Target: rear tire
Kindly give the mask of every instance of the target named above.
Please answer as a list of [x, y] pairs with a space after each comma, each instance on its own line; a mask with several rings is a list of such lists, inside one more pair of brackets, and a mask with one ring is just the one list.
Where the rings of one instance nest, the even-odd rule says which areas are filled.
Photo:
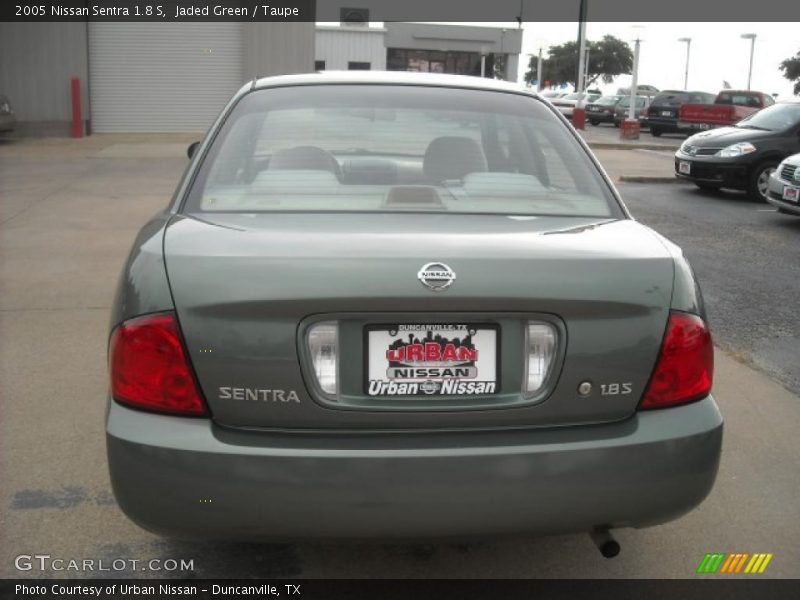
[[620, 125], [619, 121], [616, 121], [616, 119], [613, 123], [615, 128], [619, 128], [620, 126]]
[[778, 161], [766, 161], [757, 165], [751, 172], [748, 184], [748, 194], [752, 200], [760, 202], [766, 202], [766, 198], [770, 176], [776, 169]]
[[662, 130], [656, 127], [650, 127], [650, 132], [652, 136], [657, 137], [661, 136], [663, 132]]
[[598, 121], [589, 119], [589, 121], [591, 125], [596, 126], [598, 125]]

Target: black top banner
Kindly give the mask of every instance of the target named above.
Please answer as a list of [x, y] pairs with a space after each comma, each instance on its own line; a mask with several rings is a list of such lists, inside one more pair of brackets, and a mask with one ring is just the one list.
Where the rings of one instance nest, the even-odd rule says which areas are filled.
[[[72, 0], [48, 1], [12, 0], [0, 4], [0, 21], [206, 21], [289, 21], [358, 22], [363, 21], [494, 22], [525, 23], [578, 21], [581, 0], [266, 0], [198, 0], [160, 1], [104, 0], [90, 1]], [[755, 2], [732, 2], [728, 0], [670, 0], [666, 2], [650, 2], [642, 0], [585, 0], [588, 22], [784, 22], [800, 21], [800, 2], [788, 0], [759, 0]]]

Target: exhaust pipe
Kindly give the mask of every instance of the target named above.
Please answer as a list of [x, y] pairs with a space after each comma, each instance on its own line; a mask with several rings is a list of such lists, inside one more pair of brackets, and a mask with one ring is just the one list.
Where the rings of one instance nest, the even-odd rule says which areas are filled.
[[612, 558], [617, 556], [620, 551], [620, 545], [613, 537], [608, 529], [594, 529], [589, 534], [592, 540], [598, 549], [605, 558]]

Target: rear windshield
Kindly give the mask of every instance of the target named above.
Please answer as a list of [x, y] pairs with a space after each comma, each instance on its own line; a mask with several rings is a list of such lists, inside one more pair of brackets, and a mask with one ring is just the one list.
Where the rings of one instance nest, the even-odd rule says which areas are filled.
[[319, 85], [268, 89], [249, 93], [237, 103], [203, 161], [187, 198], [186, 212], [353, 211], [414, 211], [540, 215], [551, 214], [600, 217], [621, 216], [619, 207], [597, 169], [571, 133], [544, 103], [527, 95], [440, 87], [373, 85]]
[[715, 99], [714, 95], [708, 93], [698, 92], [666, 91], [656, 95], [652, 103], [655, 105], [679, 105], [684, 103], [701, 104], [713, 103]]
[[760, 108], [761, 104], [760, 98], [757, 95], [737, 92], [724, 92], [719, 94], [715, 102], [718, 104], [723, 104]]
[[[635, 106], [638, 108], [644, 107], [646, 98], [638, 95], [635, 99]], [[623, 98], [619, 102], [618, 106], [623, 107], [630, 107], [630, 96]]]
[[620, 96], [604, 96], [599, 98], [594, 101], [596, 104], [605, 106], [612, 105], [616, 105], [620, 100]]

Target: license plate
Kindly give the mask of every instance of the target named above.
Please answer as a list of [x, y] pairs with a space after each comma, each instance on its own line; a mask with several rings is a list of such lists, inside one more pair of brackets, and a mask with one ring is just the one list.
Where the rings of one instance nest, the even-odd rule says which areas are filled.
[[499, 326], [492, 324], [388, 324], [367, 327], [365, 336], [367, 359], [365, 390], [368, 396], [475, 396], [496, 394], [498, 390], [499, 372]]
[[672, 112], [670, 111], [661, 111], [661, 116], [669, 117], [672, 116]]
[[601, 109], [598, 107], [590, 107], [587, 109], [591, 112], [599, 112]]
[[793, 202], [800, 202], [800, 188], [795, 187], [791, 186], [785, 186], [783, 192], [782, 199]]
[[691, 167], [691, 163], [686, 161], [679, 161], [678, 168], [679, 173], [688, 175], [689, 173], [690, 175]]

